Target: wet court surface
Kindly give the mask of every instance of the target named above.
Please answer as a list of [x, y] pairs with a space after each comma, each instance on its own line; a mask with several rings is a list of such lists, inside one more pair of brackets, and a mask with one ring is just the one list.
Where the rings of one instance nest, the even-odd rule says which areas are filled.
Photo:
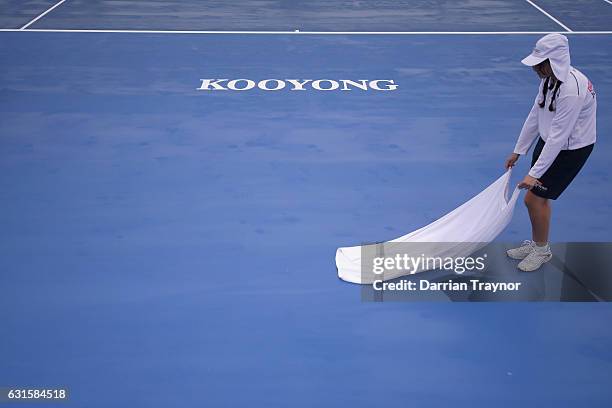
[[[0, 227], [0, 316], [2, 323], [0, 385], [67, 385], [74, 406], [193, 406], [205, 402], [212, 406], [266, 405], [271, 406], [407, 406], [467, 406], [491, 404], [498, 406], [603, 406], [610, 401], [612, 310], [606, 303], [451, 303], [453, 296], [433, 302], [362, 302], [360, 288], [337, 279], [333, 256], [337, 247], [391, 239], [427, 224], [466, 201], [502, 174], [503, 161], [512, 148], [537, 91], [538, 78], [520, 62], [543, 32], [563, 29], [527, 2], [382, 2], [376, 7], [353, 2], [231, 2], [104, 2], [66, 1], [28, 29], [355, 31], [525, 31], [514, 35], [300, 35], [59, 32], [0, 32]], [[568, 34], [573, 64], [592, 80], [598, 93], [598, 143], [582, 173], [554, 206], [552, 241], [609, 241], [612, 194], [609, 188], [612, 144], [610, 57], [612, 34]], [[207, 91], [198, 90], [202, 78], [395, 80], [394, 91]], [[609, 3], [535, 2], [574, 31], [610, 31]], [[601, 301], [597, 280], [572, 277], [564, 267], [565, 253], [532, 280], [545, 283], [542, 301], [566, 282]], [[0, 0], [1, 27], [21, 28], [57, 2]], [[530, 237], [527, 212], [520, 204], [509, 227], [497, 240], [510, 244]], [[522, 158], [512, 177], [517, 181], [527, 172], [529, 159]]]

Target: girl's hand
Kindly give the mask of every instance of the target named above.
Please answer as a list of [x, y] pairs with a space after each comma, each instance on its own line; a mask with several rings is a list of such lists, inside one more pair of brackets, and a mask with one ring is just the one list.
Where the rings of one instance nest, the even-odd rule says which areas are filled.
[[542, 184], [539, 180], [529, 175], [526, 175], [523, 180], [523, 181], [518, 184], [519, 189], [527, 189], [531, 190], [535, 185], [541, 186]]
[[513, 167], [518, 159], [519, 159], [520, 155], [515, 153], [512, 153], [506, 160], [504, 166], [506, 170]]

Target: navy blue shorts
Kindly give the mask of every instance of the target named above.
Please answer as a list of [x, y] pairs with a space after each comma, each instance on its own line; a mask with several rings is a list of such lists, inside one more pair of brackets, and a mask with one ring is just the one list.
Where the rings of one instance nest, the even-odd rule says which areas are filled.
[[[534, 194], [541, 197], [554, 200], [557, 199], [572, 181], [582, 168], [593, 149], [594, 144], [593, 144], [574, 150], [561, 150], [558, 155], [549, 168], [539, 179], [544, 188], [533, 187], [530, 191]], [[533, 152], [531, 167], [535, 164], [545, 144], [545, 143], [540, 137]]]

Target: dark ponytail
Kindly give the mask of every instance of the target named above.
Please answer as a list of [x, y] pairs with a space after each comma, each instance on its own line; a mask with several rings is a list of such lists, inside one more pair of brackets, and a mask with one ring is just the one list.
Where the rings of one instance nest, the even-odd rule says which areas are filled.
[[558, 95], [560, 87], [562, 83], [561, 81], [557, 80], [555, 88], [553, 92], [553, 97], [552, 95], [551, 101], [549, 107], [549, 111], [551, 111], [551, 112], [556, 110], [556, 106], [554, 103], [557, 95]]
[[543, 98], [542, 99], [539, 103], [540, 108], [544, 108], [546, 100], [546, 97], [548, 89], [549, 81], [550, 77], [547, 77], [542, 88], [542, 94]]
[[554, 87], [553, 95], [549, 107], [549, 111], [555, 111], [556, 107], [554, 106], [554, 102], [558, 93], [559, 93], [559, 89], [562, 83], [561, 81], [557, 80], [555, 84], [550, 81], [550, 77], [547, 77], [542, 88], [542, 100], [538, 104], [540, 108], [544, 108], [546, 101], [546, 97], [548, 90], [552, 90]]

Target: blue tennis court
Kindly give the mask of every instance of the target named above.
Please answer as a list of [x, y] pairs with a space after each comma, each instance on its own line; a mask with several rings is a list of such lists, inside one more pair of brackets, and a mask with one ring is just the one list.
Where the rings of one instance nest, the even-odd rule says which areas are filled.
[[[598, 101], [597, 145], [584, 169], [553, 208], [552, 242], [608, 242], [611, 228], [612, 86], [612, 3], [605, 1], [273, 1], [0, 1], [0, 306], [0, 387], [36, 388], [65, 387], [71, 391], [66, 407], [189, 407], [196, 406], [337, 407], [609, 406], [612, 374], [612, 309], [607, 302], [466, 303], [462, 302], [362, 302], [359, 287], [338, 279], [333, 258], [337, 247], [391, 239], [431, 222], [472, 197], [504, 172], [503, 162], [512, 149], [534, 99], [539, 79], [520, 62], [544, 33], [561, 32], [569, 37], [573, 64], [595, 84]], [[380, 90], [290, 90], [202, 90], [205, 79], [300, 79], [325, 80], [379, 81]], [[531, 235], [528, 212], [521, 203], [499, 241], [516, 243]], [[528, 172], [530, 158], [524, 157], [512, 173], [516, 183]], [[545, 272], [553, 281], [564, 273], [551, 267]], [[397, 89], [383, 90], [391, 79]]]

